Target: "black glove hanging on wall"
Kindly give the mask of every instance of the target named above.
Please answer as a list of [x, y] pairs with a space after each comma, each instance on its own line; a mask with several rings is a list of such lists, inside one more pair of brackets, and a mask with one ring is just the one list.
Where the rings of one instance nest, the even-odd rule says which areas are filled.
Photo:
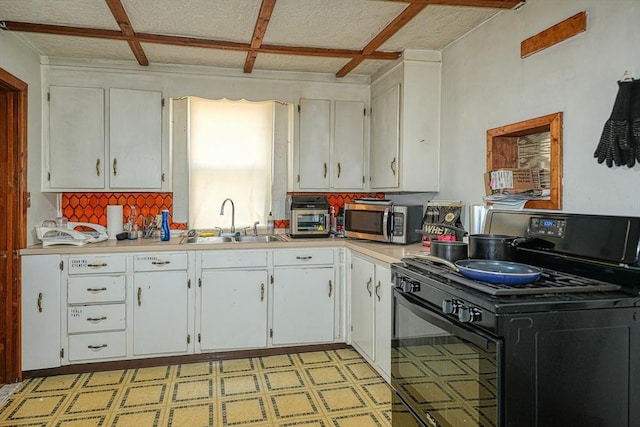
[[[607, 121], [604, 126], [600, 141], [594, 153], [599, 164], [605, 161], [608, 167], [612, 167], [614, 163], [618, 166], [626, 164], [627, 158], [626, 153], [621, 155], [621, 150], [628, 151], [630, 148], [629, 142], [630, 130], [630, 125], [629, 121], [631, 90], [633, 81], [618, 81], [619, 88], [610, 118]], [[623, 156], [625, 161], [623, 164]]]
[[631, 132], [630, 133], [630, 144], [631, 156], [635, 158], [640, 164], [640, 80], [633, 80], [630, 99], [630, 110], [629, 119]]

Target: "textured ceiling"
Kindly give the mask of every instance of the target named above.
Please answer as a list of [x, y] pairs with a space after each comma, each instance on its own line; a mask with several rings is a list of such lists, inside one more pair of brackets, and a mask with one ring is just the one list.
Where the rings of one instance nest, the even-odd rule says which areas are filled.
[[[409, 5], [399, 1], [363, 0], [277, 0], [264, 36], [263, 45], [361, 50]], [[191, 37], [249, 44], [261, 9], [261, 0], [120, 0], [135, 33], [142, 33]], [[399, 52], [407, 48], [439, 50], [468, 31], [490, 18], [502, 9], [459, 6], [429, 5], [376, 50]], [[0, 20], [120, 31], [118, 24], [104, 0], [0, 0]], [[54, 58], [103, 59], [135, 62], [136, 58], [126, 41], [82, 37], [19, 32], [42, 55]], [[188, 64], [243, 69], [247, 52], [157, 44], [142, 41], [141, 46], [150, 64]], [[349, 62], [349, 58], [319, 57], [258, 53], [253, 70], [273, 70], [327, 73], [334, 74]], [[366, 59], [350, 73], [372, 75], [389, 61]]]

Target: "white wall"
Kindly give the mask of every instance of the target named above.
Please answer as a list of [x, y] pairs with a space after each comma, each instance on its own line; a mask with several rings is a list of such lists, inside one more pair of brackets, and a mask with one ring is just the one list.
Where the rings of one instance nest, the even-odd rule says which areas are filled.
[[0, 67], [28, 84], [28, 126], [27, 130], [28, 144], [28, 190], [31, 194], [31, 207], [27, 210], [28, 238], [27, 244], [32, 244], [34, 240], [32, 233], [33, 226], [39, 224], [45, 219], [55, 217], [55, 196], [46, 196], [40, 192], [41, 168], [41, 136], [42, 132], [41, 117], [41, 86], [40, 57], [16, 35], [6, 31], [0, 31]]
[[[529, 0], [518, 11], [505, 11], [443, 50], [442, 87], [441, 160], [440, 192], [436, 199], [461, 200], [468, 205], [482, 203], [483, 190], [482, 175], [485, 171], [486, 131], [492, 128], [560, 111], [564, 112], [563, 181], [563, 211], [570, 212], [640, 216], [640, 166], [607, 168], [604, 164], [598, 164], [593, 155], [605, 122], [609, 117], [617, 91], [617, 82], [628, 69], [636, 79], [640, 78], [640, 0]], [[581, 11], [586, 11], [588, 16], [588, 31], [524, 59], [520, 59], [520, 43], [527, 38]]]

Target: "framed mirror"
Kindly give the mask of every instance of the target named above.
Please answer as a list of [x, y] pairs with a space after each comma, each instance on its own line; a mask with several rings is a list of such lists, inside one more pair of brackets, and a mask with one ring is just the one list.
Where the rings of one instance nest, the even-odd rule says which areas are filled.
[[488, 130], [487, 135], [487, 159], [486, 166], [487, 172], [498, 169], [538, 169], [540, 176], [540, 188], [549, 190], [549, 196], [542, 199], [530, 200], [525, 204], [525, 208], [536, 209], [562, 209], [562, 112], [556, 113], [511, 124]]

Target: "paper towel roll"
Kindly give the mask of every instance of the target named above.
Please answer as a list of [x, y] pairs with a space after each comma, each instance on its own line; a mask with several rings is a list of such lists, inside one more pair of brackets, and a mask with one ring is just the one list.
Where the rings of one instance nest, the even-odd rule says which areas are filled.
[[116, 239], [116, 235], [123, 232], [123, 205], [107, 205], [107, 233], [109, 239]]

